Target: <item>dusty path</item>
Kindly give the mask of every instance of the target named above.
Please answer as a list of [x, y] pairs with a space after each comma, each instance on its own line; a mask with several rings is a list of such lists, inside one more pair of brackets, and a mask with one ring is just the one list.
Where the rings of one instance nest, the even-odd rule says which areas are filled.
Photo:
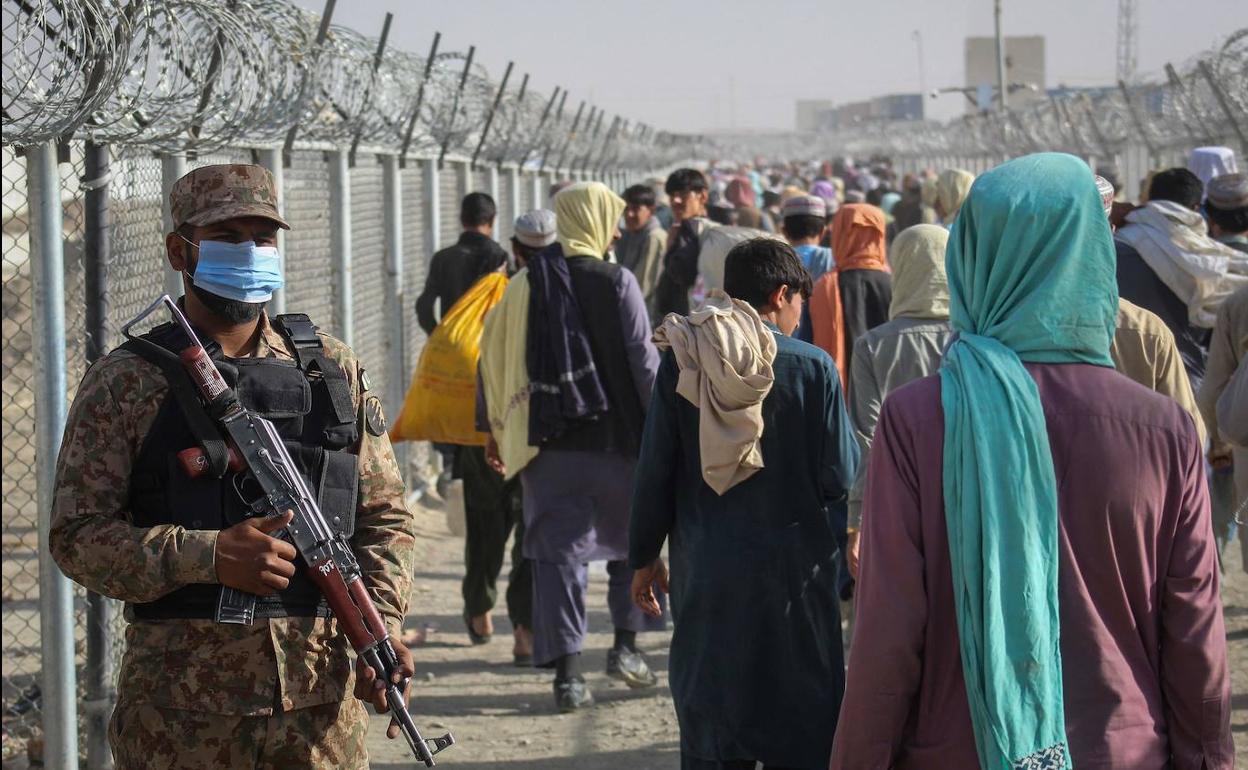
[[[661, 677], [658, 689], [635, 692], [601, 674], [606, 650], [612, 641], [606, 607], [606, 572], [591, 573], [590, 635], [584, 665], [598, 705], [582, 713], [562, 716], [554, 712], [549, 673], [511, 667], [510, 629], [503, 606], [495, 610], [495, 639], [487, 646], [471, 647], [462, 626], [459, 581], [462, 574], [462, 540], [451, 535], [441, 512], [418, 508], [419, 531], [426, 548], [424, 564], [418, 568], [409, 626], [428, 623], [436, 627], [427, 645], [416, 650], [419, 686], [413, 698], [412, 713], [429, 736], [450, 728], [460, 744], [439, 756], [439, 767], [569, 770], [676, 770], [679, 766], [677, 727], [666, 679], [668, 633], [643, 635], [639, 639]], [[1228, 549], [1228, 571], [1224, 587], [1234, 698], [1233, 722], [1239, 766], [1248, 766], [1248, 575], [1241, 570], [1237, 546]], [[384, 720], [374, 716], [370, 732], [370, 750], [374, 768], [412, 768], [405, 745], [384, 740]]]
[[[590, 635], [584, 655], [584, 670], [598, 705], [573, 715], [559, 715], [554, 707], [550, 672], [513, 667], [511, 630], [502, 601], [508, 567], [504, 566], [499, 588], [500, 604], [494, 612], [495, 636], [488, 645], [472, 646], [464, 632], [460, 591], [463, 540], [450, 535], [443, 512], [417, 507], [418, 531], [425, 547], [423, 563], [418, 568], [408, 627], [432, 625], [427, 644], [415, 650], [419, 685], [412, 698], [412, 714], [428, 738], [451, 729], [459, 744], [440, 755], [437, 762], [448, 767], [568, 770], [605, 770], [623, 767], [638, 770], [675, 770], [679, 765], [676, 721], [666, 680], [669, 633], [639, 635], [639, 641], [660, 677], [660, 685], [652, 690], [633, 691], [602, 673], [613, 630], [606, 610], [606, 571], [591, 569], [590, 602]], [[384, 739], [385, 719], [374, 716], [370, 731], [370, 753], [373, 768], [412, 768], [405, 743]]]

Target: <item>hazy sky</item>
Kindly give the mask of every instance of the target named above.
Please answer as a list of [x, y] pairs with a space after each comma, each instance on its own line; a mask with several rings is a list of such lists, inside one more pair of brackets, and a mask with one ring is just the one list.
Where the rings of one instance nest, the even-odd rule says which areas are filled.
[[[451, 0], [428, 2], [394, 0], [338, 0], [334, 21], [376, 37], [386, 10], [395, 14], [389, 43], [424, 55], [435, 30], [442, 32], [442, 50], [462, 50], [475, 43], [479, 61], [498, 79], [510, 59], [516, 62], [516, 75], [531, 73], [530, 87], [548, 95], [556, 84], [569, 89], [570, 108], [584, 98], [608, 111], [670, 130], [695, 131], [732, 128], [789, 129], [793, 125], [795, 99], [826, 98], [840, 104], [887, 93], [918, 91], [919, 65], [913, 31], [921, 31], [926, 89], [963, 84], [965, 37], [993, 34], [992, 0], [808, 0], [736, 0], [604, 2], [600, 0]], [[1115, 76], [1117, 0], [1003, 0], [1004, 34], [1045, 36], [1048, 86], [1111, 84]], [[1139, 71], [1157, 74], [1168, 60], [1176, 64], [1209, 47], [1234, 29], [1248, 25], [1248, 3], [1243, 0], [1137, 0]], [[928, 101], [929, 116], [946, 117], [963, 110], [960, 94]], [[295, 0], [299, 5], [320, 12], [324, 0]]]

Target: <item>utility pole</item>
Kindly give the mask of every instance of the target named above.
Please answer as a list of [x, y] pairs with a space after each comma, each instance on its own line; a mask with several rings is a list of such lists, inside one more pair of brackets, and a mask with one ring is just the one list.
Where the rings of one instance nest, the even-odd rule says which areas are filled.
[[924, 119], [926, 111], [924, 107], [927, 97], [927, 93], [921, 31], [917, 29], [913, 31], [912, 36], [916, 44], [918, 64], [920, 107], [921, 113], [918, 118]]
[[1137, 29], [1136, 6], [1135, 0], [1118, 0], [1117, 34], [1117, 79], [1129, 85], [1133, 84], [1135, 78], [1137, 66], [1137, 45], [1136, 41]]
[[994, 18], [996, 49], [998, 80], [999, 108], [1003, 111], [1007, 109], [1007, 91], [1005, 53], [1005, 48], [1001, 24], [1001, 12], [1002, 0], [994, 0]]

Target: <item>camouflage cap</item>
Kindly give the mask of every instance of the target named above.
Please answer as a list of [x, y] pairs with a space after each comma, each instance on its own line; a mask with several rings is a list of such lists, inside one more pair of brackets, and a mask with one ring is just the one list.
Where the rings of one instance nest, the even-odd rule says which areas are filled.
[[201, 226], [241, 217], [262, 217], [272, 220], [284, 229], [291, 229], [277, 211], [277, 193], [272, 174], [262, 166], [250, 164], [226, 164], [200, 167], [186, 174], [175, 182], [170, 193], [170, 208], [175, 228], [185, 224]]

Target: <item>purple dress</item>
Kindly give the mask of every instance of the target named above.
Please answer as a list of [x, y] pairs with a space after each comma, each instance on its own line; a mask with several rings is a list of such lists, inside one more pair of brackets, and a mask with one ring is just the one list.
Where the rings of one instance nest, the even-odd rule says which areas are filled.
[[[1233, 767], [1226, 643], [1202, 454], [1191, 418], [1173, 402], [1106, 368], [1080, 364], [1027, 364], [1043, 403], [1057, 479], [1060, 547], [1060, 599], [1066, 728], [1074, 766], [1080, 770], [1215, 770]], [[856, 628], [841, 713], [853, 717], [836, 737], [831, 765], [834, 770], [975, 768], [978, 764], [960, 657], [942, 487], [944, 425], [939, 377], [933, 375], [897, 390], [884, 403], [870, 458], [866, 493]]]

